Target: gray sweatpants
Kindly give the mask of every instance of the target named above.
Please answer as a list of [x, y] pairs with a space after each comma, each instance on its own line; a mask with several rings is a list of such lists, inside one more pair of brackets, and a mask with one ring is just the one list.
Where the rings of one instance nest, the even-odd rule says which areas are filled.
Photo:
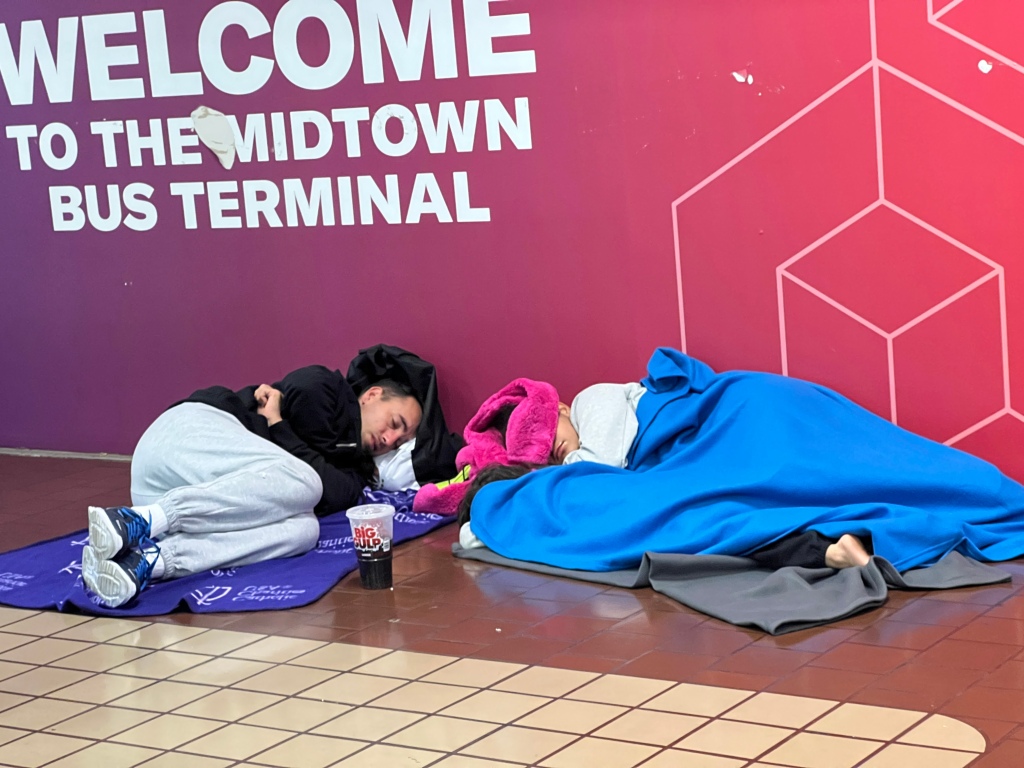
[[133, 505], [158, 504], [167, 514], [169, 529], [158, 541], [165, 567], [163, 578], [176, 578], [214, 568], [224, 568], [301, 554], [316, 546], [320, 525], [312, 510], [322, 495], [322, 482], [312, 467], [269, 441], [249, 432], [235, 417], [210, 405], [184, 402], [162, 413], [143, 434], [133, 454], [131, 468], [131, 492]]

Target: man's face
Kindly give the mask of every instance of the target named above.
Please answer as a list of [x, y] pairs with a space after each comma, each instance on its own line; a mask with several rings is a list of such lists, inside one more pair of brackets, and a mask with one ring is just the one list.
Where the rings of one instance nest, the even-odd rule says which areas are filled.
[[365, 390], [359, 398], [361, 417], [361, 438], [363, 446], [374, 456], [382, 455], [414, 437], [419, 426], [422, 416], [422, 409], [414, 397], [386, 397], [383, 388], [374, 386]]

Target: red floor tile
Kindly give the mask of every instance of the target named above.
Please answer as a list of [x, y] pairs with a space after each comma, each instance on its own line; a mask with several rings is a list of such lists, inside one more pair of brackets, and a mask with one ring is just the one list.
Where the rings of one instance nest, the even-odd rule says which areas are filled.
[[474, 657], [494, 660], [536, 665], [544, 663], [546, 659], [569, 648], [573, 643], [547, 639], [523, 637], [511, 637], [491, 644], [473, 654]]
[[943, 625], [925, 624], [911, 624], [892, 620], [865, 629], [852, 640], [859, 644], [864, 644], [918, 650], [924, 650], [955, 631], [955, 628]]
[[780, 678], [803, 666], [816, 658], [815, 654], [811, 653], [789, 650], [750, 647], [743, 649], [725, 658], [714, 666], [717, 670], [747, 674], [761, 674], [770, 675]]
[[1024, 622], [1011, 619], [982, 616], [975, 619], [951, 636], [953, 640], [962, 640], [1020, 645], [1024, 645]]
[[622, 664], [621, 659], [612, 659], [593, 656], [580, 656], [567, 653], [551, 655], [544, 662], [545, 666], [604, 674], [617, 670]]
[[622, 660], [632, 659], [651, 651], [659, 646], [661, 639], [656, 636], [635, 634], [615, 631], [609, 631], [584, 640], [573, 646], [572, 653], [579, 655], [590, 655]]
[[976, 686], [969, 689], [946, 704], [941, 711], [952, 716], [964, 716], [1003, 721], [1024, 722], [1024, 697], [1019, 690], [1010, 690]]
[[616, 669], [617, 674], [630, 675], [641, 677], [679, 681], [689, 681], [694, 674], [709, 667], [719, 661], [719, 657], [713, 656], [671, 653], [663, 651], [653, 651], [625, 664]]
[[958, 627], [965, 624], [970, 620], [984, 613], [985, 609], [981, 606], [956, 602], [949, 602], [937, 600], [930, 593], [928, 597], [918, 599], [906, 605], [892, 615], [892, 620], [915, 624], [937, 624]]
[[822, 667], [805, 666], [768, 687], [767, 690], [778, 693], [844, 700], [878, 679], [877, 675], [862, 672], [833, 669]]
[[903, 649], [850, 643], [845, 643], [820, 656], [811, 663], [815, 666], [823, 666], [832, 668], [866, 672], [880, 675], [891, 671], [915, 657], [915, 652]]
[[593, 619], [563, 614], [547, 618], [524, 631], [524, 635], [535, 637], [577, 642], [611, 628], [617, 622], [609, 619]]
[[860, 635], [856, 630], [837, 627], [822, 627], [776, 636], [763, 636], [755, 639], [754, 644], [760, 647], [771, 647], [783, 649], [821, 653], [829, 650], [844, 642]]
[[920, 654], [917, 660], [923, 663], [938, 666], [986, 670], [992, 670], [1014, 656], [1020, 647], [1004, 645], [947, 639]]

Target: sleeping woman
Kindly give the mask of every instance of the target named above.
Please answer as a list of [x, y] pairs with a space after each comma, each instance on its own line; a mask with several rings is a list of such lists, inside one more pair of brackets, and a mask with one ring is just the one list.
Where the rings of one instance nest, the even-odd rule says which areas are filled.
[[[822, 386], [772, 374], [738, 371], [717, 374], [706, 365], [675, 350], [658, 349], [650, 361], [647, 378], [638, 384], [593, 386], [581, 393], [569, 407], [548, 396], [542, 407], [523, 397], [510, 412], [502, 446], [508, 455], [472, 462], [474, 477], [462, 491], [462, 514], [464, 547], [483, 544], [505, 557], [578, 570], [603, 571], [637, 567], [645, 552], [749, 556], [765, 568], [792, 565], [839, 568], [867, 564], [870, 550], [901, 571], [934, 564], [953, 550], [980, 561], [1006, 560], [1024, 555], [1024, 488], [985, 461], [903, 430]], [[502, 443], [502, 432], [487, 424], [500, 407], [476, 422], [477, 434]]]

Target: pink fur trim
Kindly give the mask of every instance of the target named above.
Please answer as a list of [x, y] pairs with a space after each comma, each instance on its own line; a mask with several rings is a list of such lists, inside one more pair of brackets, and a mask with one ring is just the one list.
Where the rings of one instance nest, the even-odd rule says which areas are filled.
[[[460, 470], [468, 464], [475, 471], [494, 463], [507, 465], [514, 463], [547, 464], [553, 445], [558, 421], [558, 395], [554, 387], [547, 383], [521, 377], [511, 382], [485, 401], [467, 425], [464, 434], [467, 444], [457, 455], [456, 464]], [[438, 488], [433, 485], [425, 485], [415, 496], [413, 510], [449, 514], [456, 512], [459, 503], [465, 495], [468, 485], [467, 481]], [[502, 408], [509, 405], [513, 405], [504, 442], [499, 431], [491, 426], [495, 417]]]

